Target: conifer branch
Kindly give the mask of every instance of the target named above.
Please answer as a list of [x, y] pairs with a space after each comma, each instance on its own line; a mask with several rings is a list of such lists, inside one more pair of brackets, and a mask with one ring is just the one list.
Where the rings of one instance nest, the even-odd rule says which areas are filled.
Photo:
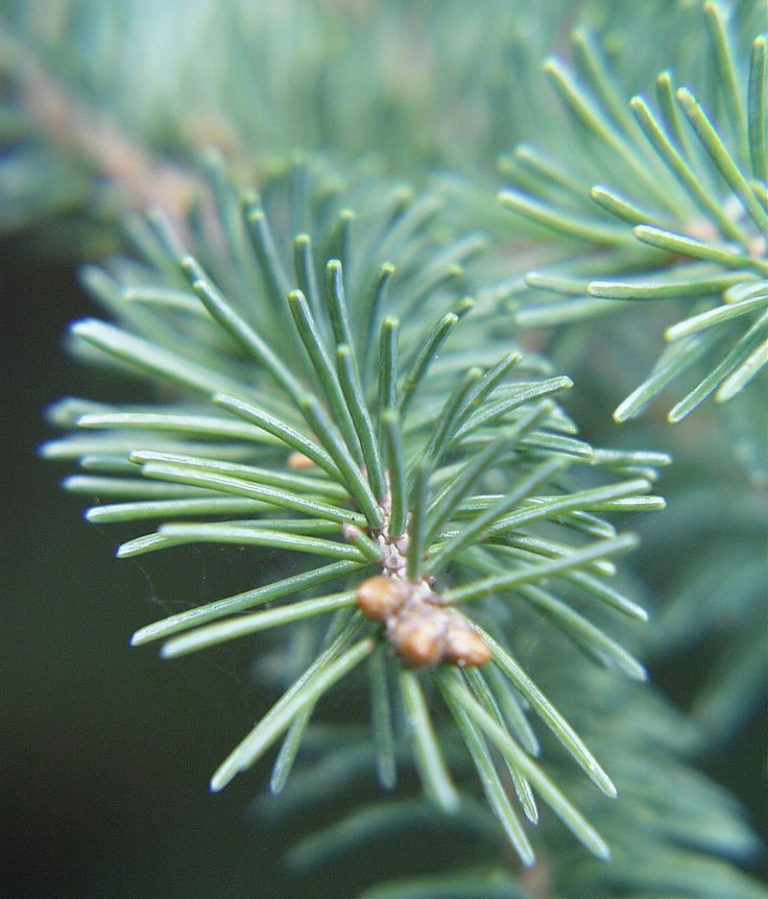
[[[589, 275], [590, 257], [568, 266], [567, 276], [556, 271], [530, 272], [528, 286], [571, 298], [551, 305], [524, 306], [515, 314], [520, 325], [548, 327], [626, 308], [634, 302], [671, 299], [690, 305], [701, 297], [690, 320], [699, 323], [703, 314], [709, 328], [708, 341], [686, 340], [662, 353], [654, 370], [618, 407], [613, 416], [621, 422], [639, 415], [668, 385], [684, 377], [695, 385], [669, 412], [669, 421], [680, 421], [710, 395], [722, 403], [741, 391], [766, 365], [767, 324], [763, 312], [766, 302], [768, 213], [761, 199], [765, 191], [764, 136], [756, 124], [765, 120], [765, 38], [754, 38], [750, 60], [741, 59], [717, 3], [705, 3], [702, 10], [712, 34], [716, 62], [726, 96], [727, 120], [715, 121], [689, 87], [674, 88], [669, 70], [657, 79], [658, 113], [641, 94], [622, 104], [615, 85], [607, 83], [600, 50], [592, 35], [578, 31], [573, 45], [582, 66], [583, 85], [563, 62], [551, 58], [544, 67], [564, 105], [595, 142], [595, 158], [580, 172], [544, 161], [539, 151], [527, 145], [520, 147], [505, 173], [523, 187], [522, 166], [536, 167], [539, 179], [533, 191], [504, 189], [499, 196], [503, 206], [586, 247], [602, 249], [603, 268], [617, 272], [615, 277]], [[664, 332], [670, 343], [688, 332], [685, 319]], [[710, 369], [703, 378], [694, 374], [705, 359]], [[753, 300], [747, 308], [739, 305], [747, 295]]]

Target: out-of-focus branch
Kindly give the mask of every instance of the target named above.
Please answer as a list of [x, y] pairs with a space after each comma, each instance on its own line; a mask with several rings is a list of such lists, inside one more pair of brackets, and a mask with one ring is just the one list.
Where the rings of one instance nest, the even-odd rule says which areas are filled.
[[199, 189], [196, 176], [180, 165], [154, 156], [138, 135], [130, 134], [106, 114], [91, 108], [71, 93], [67, 87], [51, 76], [38, 56], [0, 29], [0, 72], [17, 92], [19, 102], [27, 116], [31, 132], [42, 140], [77, 158], [80, 165], [84, 162], [98, 176], [105, 177], [118, 188], [127, 208], [160, 207], [175, 220], [182, 221]]

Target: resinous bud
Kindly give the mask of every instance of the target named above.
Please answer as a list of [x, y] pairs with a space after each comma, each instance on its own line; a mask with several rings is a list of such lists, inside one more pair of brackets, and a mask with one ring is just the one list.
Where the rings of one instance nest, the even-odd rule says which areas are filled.
[[389, 618], [407, 601], [409, 594], [409, 584], [396, 578], [381, 575], [368, 578], [357, 585], [356, 596], [358, 606], [366, 617], [379, 621], [384, 622]]

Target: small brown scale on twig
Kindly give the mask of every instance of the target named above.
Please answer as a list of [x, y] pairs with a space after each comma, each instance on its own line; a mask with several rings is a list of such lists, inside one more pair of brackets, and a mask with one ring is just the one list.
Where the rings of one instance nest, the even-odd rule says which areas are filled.
[[439, 597], [424, 580], [412, 582], [395, 575], [382, 574], [370, 577], [358, 585], [356, 592], [358, 606], [367, 617], [383, 623], [388, 641], [398, 655], [411, 667], [422, 667], [440, 664], [449, 664], [461, 667], [479, 667], [490, 661], [492, 657], [490, 648], [464, 615], [443, 605]]
[[298, 471], [311, 470], [316, 467], [315, 463], [309, 457], [302, 453], [297, 451], [294, 451], [289, 454], [286, 461], [286, 467], [292, 471]]

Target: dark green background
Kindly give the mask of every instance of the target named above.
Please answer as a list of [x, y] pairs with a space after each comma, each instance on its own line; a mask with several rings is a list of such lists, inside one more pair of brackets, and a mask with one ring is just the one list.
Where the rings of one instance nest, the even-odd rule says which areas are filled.
[[152, 603], [153, 583], [140, 566], [114, 560], [115, 534], [89, 526], [81, 519], [84, 497], [67, 495], [56, 486], [66, 469], [37, 459], [36, 446], [54, 433], [43, 421], [40, 410], [61, 395], [94, 393], [93, 375], [70, 362], [62, 350], [62, 336], [70, 319], [93, 312], [69, 269], [40, 263], [24, 238], [0, 243], [2, 298], [4, 475], [3, 596], [2, 786], [3, 855], [0, 895], [40, 897], [250, 896], [283, 894], [274, 874], [282, 834], [253, 833], [244, 823], [245, 808], [256, 784], [244, 779], [216, 797], [206, 790], [210, 774], [253, 717], [254, 704], [242, 661], [236, 657], [167, 664], [158, 659], [155, 648], [131, 649], [127, 642], [134, 628], [163, 614]]

